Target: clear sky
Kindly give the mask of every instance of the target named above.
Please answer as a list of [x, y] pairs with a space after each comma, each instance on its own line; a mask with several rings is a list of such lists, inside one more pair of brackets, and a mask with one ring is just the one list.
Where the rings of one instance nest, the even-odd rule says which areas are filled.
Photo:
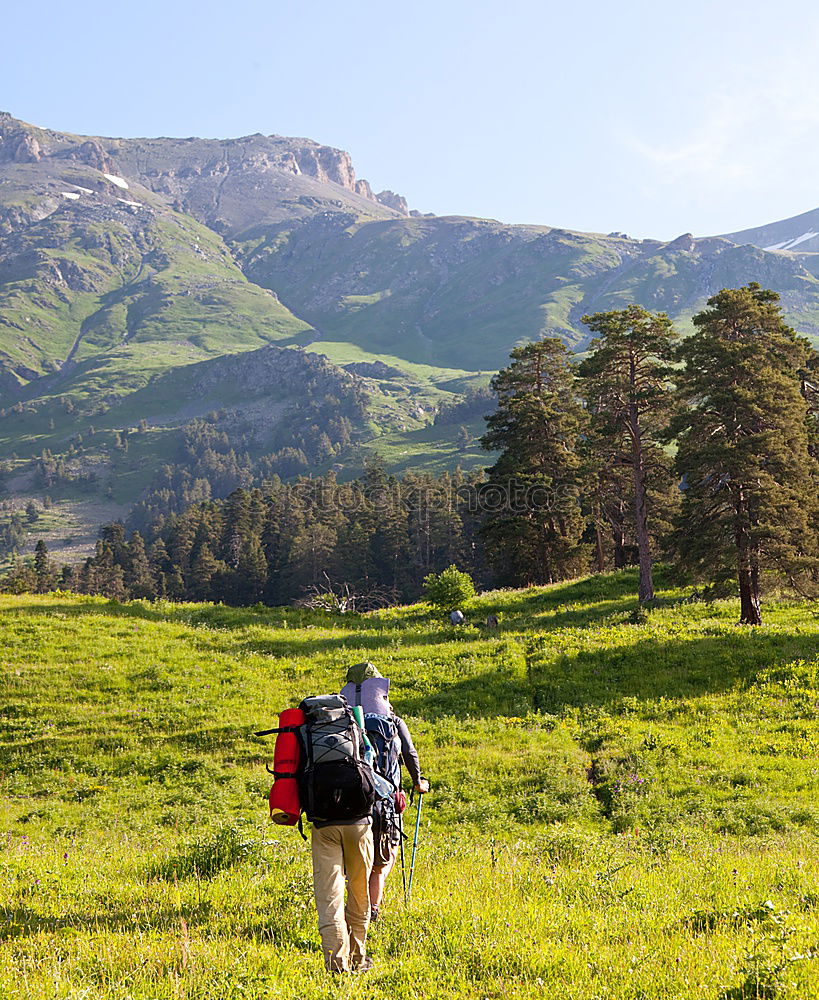
[[441, 214], [460, 214], [665, 239], [690, 231], [702, 236], [752, 227], [819, 207], [819, 6], [809, 0], [562, 0], [360, 0], [344, 3], [321, 0], [146, 0], [136, 3], [95, 0], [14, 0], [3, 12], [4, 53], [0, 65], [0, 108], [37, 125], [84, 134], [232, 137], [256, 132], [309, 137], [350, 151], [359, 177], [404, 194], [412, 207]]

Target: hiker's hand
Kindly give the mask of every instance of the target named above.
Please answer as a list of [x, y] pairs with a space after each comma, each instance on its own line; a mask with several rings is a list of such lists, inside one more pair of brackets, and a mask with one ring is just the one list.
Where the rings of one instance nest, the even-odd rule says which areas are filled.
[[429, 790], [430, 787], [428, 779], [421, 778], [418, 783], [414, 787], [415, 791], [421, 794], [426, 794]]

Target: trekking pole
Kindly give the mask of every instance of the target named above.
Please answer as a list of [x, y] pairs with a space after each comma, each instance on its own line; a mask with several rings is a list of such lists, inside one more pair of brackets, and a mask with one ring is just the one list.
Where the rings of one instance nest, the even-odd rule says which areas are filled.
[[410, 868], [406, 899], [408, 904], [411, 893], [414, 869], [420, 823], [421, 811], [423, 799], [423, 793], [419, 793], [416, 821]]
[[407, 879], [405, 863], [404, 838], [403, 821], [403, 814], [399, 812], [400, 854], [403, 887], [405, 900], [405, 906], [408, 901], [407, 890]]

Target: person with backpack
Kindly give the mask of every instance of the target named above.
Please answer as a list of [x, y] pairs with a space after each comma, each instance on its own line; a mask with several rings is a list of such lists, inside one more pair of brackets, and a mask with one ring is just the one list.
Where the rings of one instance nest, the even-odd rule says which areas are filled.
[[369, 879], [373, 864], [372, 810], [377, 797], [377, 779], [367, 761], [364, 737], [351, 709], [340, 695], [324, 695], [304, 700], [299, 707], [304, 712], [305, 724], [299, 731], [304, 758], [301, 772], [301, 792], [304, 811], [312, 824], [311, 845], [314, 891], [325, 966], [330, 973], [363, 972], [372, 966], [366, 951], [366, 940], [370, 918]]
[[422, 775], [419, 758], [407, 725], [394, 711], [388, 697], [390, 679], [383, 678], [373, 663], [365, 662], [350, 667], [341, 693], [351, 706], [362, 706], [366, 735], [373, 748], [375, 771], [392, 784], [394, 794], [376, 801], [373, 806], [372, 823], [374, 858], [369, 880], [370, 921], [375, 921], [378, 917], [386, 880], [395, 863], [402, 835], [401, 815], [406, 807], [406, 798], [401, 787], [401, 763], [405, 763], [416, 793], [425, 794], [429, 791], [429, 783]]

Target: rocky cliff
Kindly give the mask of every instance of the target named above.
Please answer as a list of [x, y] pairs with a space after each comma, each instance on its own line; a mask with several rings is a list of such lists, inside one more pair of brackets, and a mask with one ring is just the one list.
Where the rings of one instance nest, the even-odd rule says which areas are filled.
[[[367, 180], [357, 178], [349, 153], [307, 139], [257, 134], [236, 139], [222, 140], [193, 138], [121, 139], [81, 136], [34, 127], [2, 112], [0, 116], [0, 164], [19, 164], [37, 167], [24, 176], [32, 216], [43, 215], [41, 206], [33, 204], [38, 194], [48, 195], [48, 183], [76, 179], [72, 172], [83, 168], [141, 186], [180, 210], [186, 211], [224, 233], [235, 233], [260, 222], [274, 222], [342, 207], [363, 217], [380, 218], [408, 214], [406, 200], [388, 191], [375, 196]], [[7, 225], [16, 224], [17, 214], [5, 212]]]

